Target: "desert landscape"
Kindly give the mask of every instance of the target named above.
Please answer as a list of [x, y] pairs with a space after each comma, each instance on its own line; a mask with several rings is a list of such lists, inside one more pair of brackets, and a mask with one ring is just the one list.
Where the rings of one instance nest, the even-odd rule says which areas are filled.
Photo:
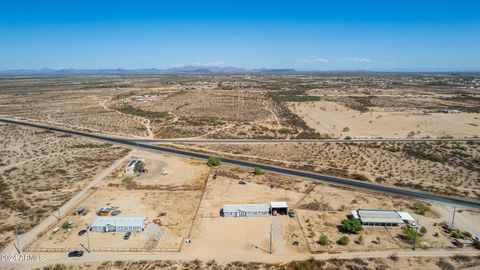
[[127, 154], [130, 150], [109, 144], [101, 143], [67, 135], [4, 124], [0, 124], [2, 154], [0, 158], [1, 206], [0, 217], [1, 245], [2, 249], [14, 239], [15, 229], [20, 233], [28, 231], [62, 205], [76, 193], [83, 189], [101, 170], [106, 168], [116, 160], [121, 158]]
[[0, 113], [4, 116], [10, 116], [93, 132], [101, 132], [124, 136], [134, 136], [150, 138], [289, 138], [308, 139], [331, 138], [471, 138], [480, 136], [480, 104], [474, 84], [460, 76], [389, 76], [361, 75], [355, 76], [295, 75], [259, 76], [242, 75], [234, 76], [190, 76], [80, 77], [68, 77], [59, 79], [41, 78], [12, 79], [4, 78], [0, 80]]
[[[46, 256], [41, 269], [121, 268], [130, 269], [161, 266], [165, 268], [258, 269], [350, 269], [353, 265], [366, 269], [472, 267], [480, 265], [472, 243], [460, 249], [458, 242], [476, 243], [478, 209], [465, 207], [455, 212], [458, 225], [449, 228], [452, 212], [451, 205], [312, 181], [308, 179], [222, 163], [222, 158], [233, 158], [370, 183], [477, 201], [480, 197], [479, 103], [475, 88], [462, 75], [433, 77], [414, 75], [280, 75], [261, 75], [105, 76], [46, 78], [0, 78], [0, 114], [3, 118], [122, 139], [121, 143], [83, 138], [42, 128], [23, 127], [11, 124], [1, 124], [3, 154], [0, 158], [3, 210], [1, 227], [3, 248], [14, 250], [16, 229], [30, 241], [23, 241], [23, 251]], [[357, 209], [382, 209], [408, 212], [422, 231], [413, 241], [405, 226], [365, 226], [358, 232], [346, 232], [343, 224]], [[89, 230], [103, 207], [120, 218], [145, 217], [145, 228], [127, 236], [122, 232], [96, 232]], [[269, 204], [273, 202], [284, 202], [294, 214], [236, 218], [221, 216], [225, 204]], [[202, 158], [171, 155], [146, 146], [185, 150], [220, 158], [212, 163]], [[442, 258], [403, 256], [411, 251], [413, 242], [424, 252], [440, 254]], [[82, 250], [89, 261], [70, 264], [64, 254]], [[127, 174], [127, 166], [137, 159], [143, 166]], [[66, 212], [59, 213], [58, 209], [68, 204]], [[170, 259], [158, 261], [157, 254]], [[119, 261], [117, 253], [126, 254]], [[171, 140], [158, 143], [155, 139]], [[83, 214], [75, 213], [80, 206]]]

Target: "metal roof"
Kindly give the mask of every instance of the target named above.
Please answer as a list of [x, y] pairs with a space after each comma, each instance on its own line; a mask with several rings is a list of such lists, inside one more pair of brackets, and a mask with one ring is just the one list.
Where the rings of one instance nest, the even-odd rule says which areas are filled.
[[284, 202], [271, 202], [270, 204], [272, 208], [288, 208], [287, 203], [283, 201]]
[[401, 217], [404, 220], [415, 222], [415, 220], [409, 213], [405, 212], [397, 212]]
[[392, 210], [368, 210], [361, 209], [357, 210], [359, 216], [362, 222], [375, 223], [404, 223], [402, 217], [396, 211]]
[[270, 210], [270, 205], [268, 204], [225, 204], [223, 208], [223, 212], [237, 212], [241, 211], [246, 212], [269, 212]]
[[92, 222], [91, 227], [103, 227], [109, 225], [117, 227], [143, 227], [148, 219], [145, 217], [98, 217]]

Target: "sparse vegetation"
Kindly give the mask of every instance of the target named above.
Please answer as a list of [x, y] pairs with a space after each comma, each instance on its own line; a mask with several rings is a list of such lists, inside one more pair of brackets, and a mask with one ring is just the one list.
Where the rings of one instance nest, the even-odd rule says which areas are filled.
[[215, 157], [209, 157], [207, 161], [207, 165], [211, 167], [218, 166], [219, 166], [221, 162], [219, 158]]
[[320, 236], [320, 237], [318, 241], [318, 245], [319, 244], [323, 246], [327, 246], [326, 245], [330, 244], [330, 241], [328, 237], [329, 236], [324, 235]]
[[415, 202], [413, 205], [413, 209], [415, 212], [416, 213], [420, 215], [425, 215], [429, 210], [430, 212], [430, 207], [424, 203], [420, 202]]
[[165, 118], [168, 114], [169, 113], [165, 112], [148, 111], [138, 108], [136, 108], [130, 105], [126, 105], [119, 108], [118, 109], [121, 113], [128, 114], [136, 116], [143, 117], [151, 119]]
[[255, 167], [254, 170], [254, 175], [262, 175], [266, 173], [259, 167]]
[[344, 246], [345, 246], [349, 244], [350, 240], [348, 236], [343, 236], [337, 240], [337, 244]]

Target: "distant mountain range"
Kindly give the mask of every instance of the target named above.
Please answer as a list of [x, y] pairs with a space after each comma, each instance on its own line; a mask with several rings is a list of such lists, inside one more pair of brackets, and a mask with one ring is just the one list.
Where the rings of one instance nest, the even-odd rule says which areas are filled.
[[152, 68], [150, 69], [50, 69], [46, 68], [42, 69], [26, 69], [6, 70], [0, 71], [0, 75], [5, 76], [58, 76], [81, 75], [139, 75], [186, 74], [239, 74], [262, 73], [267, 74], [296, 73], [296, 69], [270, 69], [266, 68], [258, 69], [248, 69], [233, 67], [200, 66], [184, 66], [175, 68], [163, 69]]

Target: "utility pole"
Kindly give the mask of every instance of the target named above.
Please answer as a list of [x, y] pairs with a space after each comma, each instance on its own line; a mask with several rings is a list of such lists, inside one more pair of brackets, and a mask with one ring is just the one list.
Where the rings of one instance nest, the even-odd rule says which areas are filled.
[[16, 236], [16, 240], [17, 244], [16, 243], [16, 248], [19, 254], [20, 253], [21, 253], [20, 243], [19, 241], [18, 228], [18, 224], [15, 225]]
[[[60, 215], [60, 211], [59, 208], [54, 211], [54, 215], [59, 221], [61, 219]], [[56, 212], [56, 216], [55, 214]]]
[[419, 226], [420, 226], [419, 224], [419, 220], [417, 220], [417, 222], [415, 232], [413, 247], [413, 250], [417, 249], [416, 248], [417, 235]]
[[452, 224], [451, 225], [453, 230], [454, 226], [455, 216], [456, 210], [456, 206], [453, 206], [454, 210], [453, 211]]
[[89, 227], [87, 223], [84, 225], [86, 225], [87, 243], [88, 241], [88, 251], [90, 254], [91, 249], [90, 245], [89, 232]]
[[269, 249], [271, 255], [272, 253], [272, 237], [273, 223], [272, 223], [270, 227], [270, 234]]

